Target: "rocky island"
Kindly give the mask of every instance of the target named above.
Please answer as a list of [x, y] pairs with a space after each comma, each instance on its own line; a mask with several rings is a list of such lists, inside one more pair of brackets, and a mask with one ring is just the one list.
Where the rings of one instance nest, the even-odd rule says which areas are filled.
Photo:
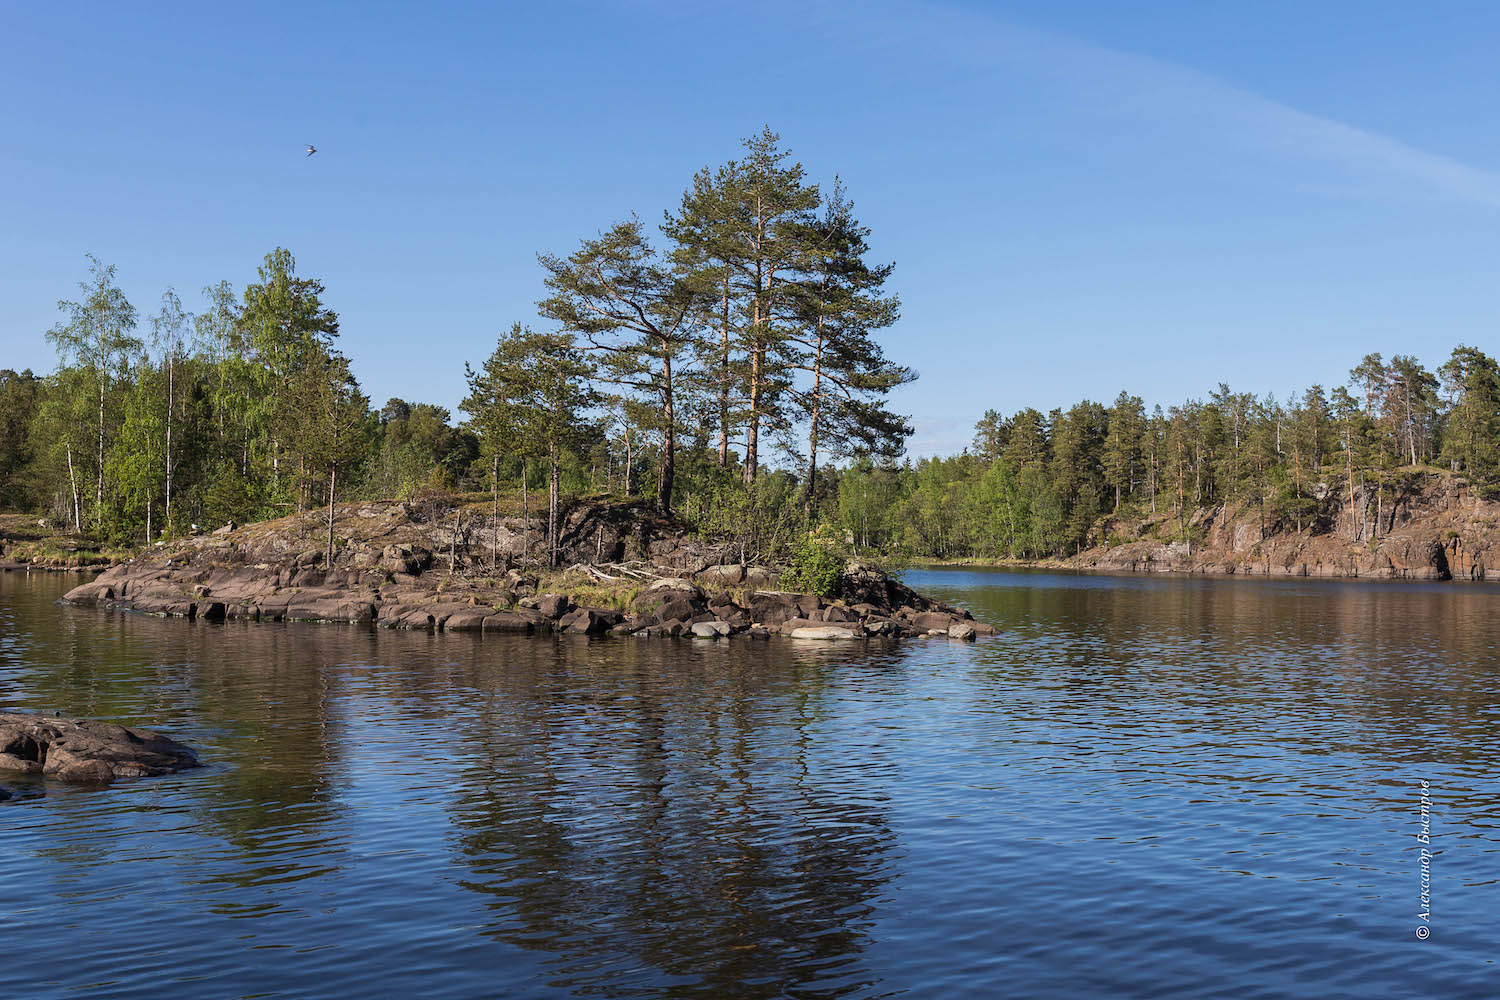
[[67, 602], [210, 620], [360, 622], [395, 628], [518, 633], [552, 632], [671, 637], [786, 636], [799, 639], [940, 636], [966, 640], [995, 631], [965, 611], [928, 599], [872, 567], [850, 561], [828, 594], [782, 591], [778, 568], [743, 562], [732, 546], [700, 538], [641, 502], [581, 504], [563, 516], [556, 569], [535, 566], [539, 529], [530, 518], [492, 516], [480, 506], [453, 501], [390, 501], [342, 503], [333, 508], [242, 526], [226, 525], [210, 533], [154, 547], [67, 593]]

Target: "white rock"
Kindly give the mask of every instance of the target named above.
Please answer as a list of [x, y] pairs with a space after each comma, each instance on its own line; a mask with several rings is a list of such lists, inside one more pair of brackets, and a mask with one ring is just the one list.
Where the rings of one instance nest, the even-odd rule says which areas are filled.
[[692, 627], [692, 632], [695, 636], [713, 638], [730, 635], [731, 627], [727, 622], [716, 620], [696, 623]]
[[847, 628], [831, 626], [825, 626], [809, 627], [805, 626], [794, 629], [790, 634], [791, 638], [828, 640], [841, 639], [857, 639], [863, 637], [857, 632]]

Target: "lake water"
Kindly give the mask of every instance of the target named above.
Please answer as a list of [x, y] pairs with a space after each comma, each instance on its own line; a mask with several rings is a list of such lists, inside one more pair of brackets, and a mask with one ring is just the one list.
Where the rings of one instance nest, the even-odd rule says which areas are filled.
[[[908, 574], [916, 589], [965, 605], [1003, 631], [978, 645], [935, 640], [866, 645], [432, 635], [327, 625], [188, 622], [54, 604], [76, 578], [0, 573], [0, 705], [154, 726], [199, 747], [206, 769], [90, 790], [0, 779], [21, 794], [0, 806], [0, 908], [8, 928], [0, 995], [19, 997], [1142, 997], [1488, 997], [1500, 995], [1500, 589], [1488, 586], [1093, 577], [1011, 572], [930, 571]], [[1430, 923], [1422, 921], [1422, 781], [1431, 802]]]

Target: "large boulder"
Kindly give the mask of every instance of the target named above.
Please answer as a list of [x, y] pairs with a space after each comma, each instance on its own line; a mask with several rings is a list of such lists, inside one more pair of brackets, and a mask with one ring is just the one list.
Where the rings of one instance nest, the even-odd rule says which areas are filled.
[[704, 613], [705, 607], [703, 593], [700, 588], [686, 580], [669, 578], [655, 582], [637, 597], [632, 604], [633, 611], [640, 615], [650, 616], [661, 622], [676, 620], [688, 621]]
[[793, 618], [801, 617], [801, 610], [797, 603], [797, 595], [777, 592], [760, 592], [753, 595], [750, 601], [750, 616], [753, 621], [769, 626], [779, 625]]
[[536, 609], [550, 619], [557, 619], [563, 617], [569, 610], [570, 602], [567, 596], [556, 594], [543, 594], [536, 599]]
[[731, 564], [727, 565], [711, 566], [701, 571], [698, 575], [698, 579], [710, 584], [722, 586], [735, 586], [744, 582], [746, 574], [745, 567]]
[[189, 747], [153, 731], [88, 720], [72, 720], [21, 713], [0, 713], [0, 770], [39, 773], [59, 780], [107, 783], [117, 778], [157, 775], [199, 766], [196, 755]]
[[720, 620], [714, 620], [695, 623], [691, 627], [691, 631], [694, 636], [710, 638], [728, 637], [732, 630], [728, 622]]
[[480, 631], [483, 627], [483, 623], [490, 613], [489, 609], [469, 606], [450, 613], [441, 621], [441, 627], [446, 631]]
[[912, 616], [911, 623], [914, 628], [921, 631], [938, 631], [946, 633], [953, 624], [961, 619], [957, 616], [942, 612], [922, 612]]
[[558, 629], [562, 631], [592, 635], [602, 634], [624, 621], [626, 616], [612, 609], [580, 608], [564, 616], [557, 623]]
[[499, 612], [483, 617], [482, 626], [484, 632], [509, 632], [530, 633], [535, 631], [540, 621], [544, 621], [541, 615], [534, 612], [530, 615], [523, 612]]

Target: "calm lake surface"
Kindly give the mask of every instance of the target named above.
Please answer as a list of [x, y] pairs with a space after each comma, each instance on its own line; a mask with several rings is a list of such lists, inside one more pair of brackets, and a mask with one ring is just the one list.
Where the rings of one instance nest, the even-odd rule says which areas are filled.
[[[1097, 577], [1013, 572], [926, 571], [907, 575], [916, 589], [965, 606], [1003, 632], [975, 645], [930, 641], [866, 645], [430, 635], [327, 625], [188, 622], [54, 604], [77, 577], [0, 573], [0, 706], [151, 725], [199, 747], [206, 769], [94, 790], [0, 779], [20, 795], [0, 805], [0, 910], [10, 931], [0, 974], [3, 996], [178, 997], [1492, 997], [1500, 994], [1500, 588], [1481, 586]], [[1423, 780], [1431, 800], [1431, 924], [1422, 923], [1420, 815]]]

